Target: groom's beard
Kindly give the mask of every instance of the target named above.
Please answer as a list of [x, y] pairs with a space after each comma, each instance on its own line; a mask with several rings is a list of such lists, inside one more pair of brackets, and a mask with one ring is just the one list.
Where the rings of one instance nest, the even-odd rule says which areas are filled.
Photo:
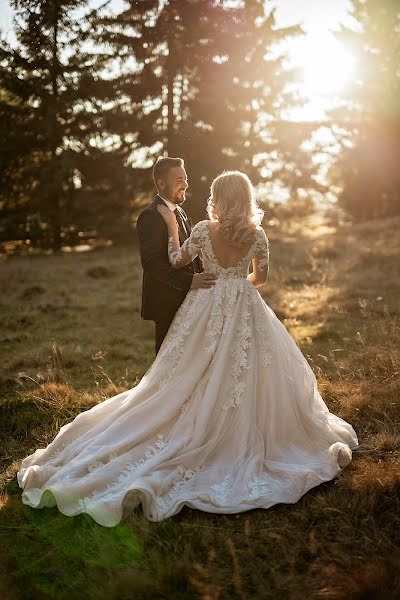
[[167, 186], [164, 193], [164, 197], [171, 202], [175, 204], [182, 204], [186, 199], [185, 191], [183, 188], [182, 190], [178, 190], [178, 192], [172, 193], [172, 192]]

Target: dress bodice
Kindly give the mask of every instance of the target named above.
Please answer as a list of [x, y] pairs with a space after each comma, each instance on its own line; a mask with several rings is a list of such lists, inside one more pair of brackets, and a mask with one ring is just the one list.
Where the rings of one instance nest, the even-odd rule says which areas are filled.
[[218, 278], [247, 278], [249, 271], [249, 266], [253, 258], [257, 255], [258, 261], [258, 265], [261, 270], [268, 271], [269, 261], [269, 248], [267, 236], [262, 228], [257, 228], [255, 240], [244, 257], [235, 266], [225, 267], [221, 266], [215, 255], [212, 245], [209, 233], [209, 220], [203, 220], [196, 224], [192, 231], [190, 236], [176, 252], [172, 251], [172, 238], [169, 238], [169, 257], [172, 265], [177, 264], [186, 252], [192, 258], [199, 255], [202, 261], [205, 272], [211, 272], [216, 274]]

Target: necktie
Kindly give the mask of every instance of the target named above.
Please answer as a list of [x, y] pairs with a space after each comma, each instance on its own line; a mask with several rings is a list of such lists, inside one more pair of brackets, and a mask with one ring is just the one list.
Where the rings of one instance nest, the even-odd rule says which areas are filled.
[[[185, 233], [187, 239], [189, 236], [188, 232], [184, 224], [182, 217], [177, 208], [173, 211], [175, 212], [175, 217], [178, 223], [178, 226], [181, 227]], [[198, 262], [199, 260], [197, 257], [186, 267], [191, 269], [194, 273], [201, 273], [201, 262], [199, 266]]]
[[177, 208], [174, 212], [175, 212], [175, 216], [179, 226], [180, 226], [185, 235], [187, 236], [187, 231], [182, 218]]

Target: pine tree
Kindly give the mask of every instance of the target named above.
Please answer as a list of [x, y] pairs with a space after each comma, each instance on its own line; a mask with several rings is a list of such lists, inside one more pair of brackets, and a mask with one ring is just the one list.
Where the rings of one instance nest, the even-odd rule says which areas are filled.
[[[108, 133], [107, 123], [109, 119], [117, 120], [116, 111], [110, 117], [106, 108], [107, 103], [116, 99], [115, 80], [105, 78], [101, 71], [110, 61], [109, 54], [82, 49], [84, 42], [90, 40], [92, 20], [97, 17], [97, 11], [89, 12], [85, 18], [76, 19], [76, 11], [83, 12], [87, 4], [85, 0], [11, 0], [16, 13], [16, 36], [19, 44], [18, 49], [11, 49], [3, 39], [0, 46], [0, 117], [5, 135], [2, 142], [2, 162], [0, 176], [3, 185], [1, 215], [9, 231], [2, 231], [3, 237], [27, 238], [57, 250], [62, 244], [78, 240], [92, 229], [92, 235], [120, 235], [124, 227], [130, 231], [129, 222], [134, 172], [126, 163], [132, 149], [130, 140], [114, 140]], [[118, 126], [122, 129], [125, 116], [121, 107]], [[81, 26], [88, 23], [86, 30]]]
[[334, 112], [333, 117], [342, 129], [343, 152], [333, 172], [337, 174], [337, 179], [343, 190], [339, 199], [342, 206], [355, 216], [366, 218], [400, 213], [400, 72], [399, 68], [400, 60], [399, 38], [400, 16], [397, 0], [380, 1], [376, 0], [353, 0], [353, 15], [360, 25], [360, 31], [344, 29], [337, 35], [351, 50], [357, 60], [357, 71], [352, 86], [349, 90], [345, 107]]
[[[248, 0], [227, 12], [225, 28], [218, 27], [219, 32], [224, 31], [224, 36], [218, 35], [214, 54], [224, 59], [211, 66], [207, 65], [198, 80], [198, 91], [192, 102], [192, 113], [199, 109], [199, 119], [206, 114], [208, 105], [208, 122], [212, 132], [200, 129], [197, 133], [199, 140], [195, 147], [197, 156], [201, 152], [202, 177], [204, 181], [202, 195], [206, 195], [210, 179], [225, 169], [241, 169], [250, 176], [254, 184], [273, 181], [296, 191], [298, 187], [311, 188], [320, 188], [314, 179], [317, 169], [309, 154], [301, 150], [301, 144], [310, 134], [310, 126], [303, 126], [285, 121], [282, 117], [282, 111], [297, 102], [294, 94], [286, 88], [295, 78], [295, 72], [284, 68], [282, 55], [272, 51], [278, 43], [300, 34], [302, 30], [297, 26], [278, 29], [275, 18], [275, 10], [268, 11], [263, 0]], [[268, 169], [273, 161], [276, 166], [272, 170]], [[214, 153], [210, 153], [210, 147], [214, 148]], [[196, 138], [196, 130], [191, 134]]]
[[[121, 75], [120, 86], [126, 91], [137, 111], [131, 122], [131, 128], [137, 127], [137, 140], [142, 149], [145, 165], [151, 165], [156, 154], [180, 155], [185, 158], [190, 182], [189, 190], [195, 198], [190, 204], [192, 214], [202, 218], [211, 179], [224, 169], [235, 168], [245, 169], [256, 183], [261, 180], [262, 158], [280, 151], [280, 128], [273, 125], [281, 109], [290, 99], [283, 89], [293, 75], [283, 69], [282, 58], [268, 58], [268, 51], [272, 44], [299, 33], [299, 27], [277, 29], [273, 11], [266, 14], [263, 0], [250, 0], [227, 4], [209, 0], [171, 0], [164, 2], [151, 0], [140, 3], [131, 1], [129, 8], [111, 20], [102, 20], [102, 29], [97, 43], [106, 43], [112, 47], [115, 54], [123, 56], [127, 52], [135, 57], [137, 68], [136, 85], [128, 89]], [[294, 182], [298, 176], [293, 171], [285, 174]], [[117, 23], [120, 29], [117, 36], [114, 29]], [[312, 181], [308, 171], [308, 185]], [[303, 169], [300, 179], [305, 180]]]

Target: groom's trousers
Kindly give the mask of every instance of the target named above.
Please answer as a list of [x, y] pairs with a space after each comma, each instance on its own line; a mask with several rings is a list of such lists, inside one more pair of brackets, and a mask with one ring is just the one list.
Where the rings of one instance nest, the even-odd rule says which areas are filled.
[[174, 318], [175, 314], [173, 314], [168, 317], [164, 317], [162, 320], [155, 321], [155, 350], [156, 354], [157, 354], [165, 337], [172, 322]]

